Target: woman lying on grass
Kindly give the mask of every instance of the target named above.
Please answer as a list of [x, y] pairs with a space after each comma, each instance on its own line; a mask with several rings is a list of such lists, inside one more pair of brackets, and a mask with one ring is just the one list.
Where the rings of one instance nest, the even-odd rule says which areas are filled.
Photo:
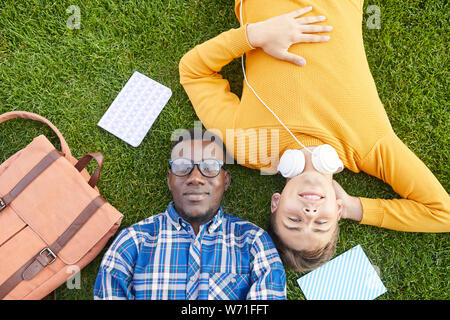
[[[229, 151], [235, 156], [245, 154], [245, 159], [237, 162], [249, 167], [271, 172], [276, 168], [287, 178], [285, 188], [272, 196], [270, 232], [284, 263], [298, 272], [313, 269], [327, 261], [334, 255], [338, 236], [338, 221], [342, 218], [393, 230], [415, 232], [450, 232], [450, 199], [448, 194], [428, 168], [395, 134], [380, 99], [366, 58], [361, 28], [363, 0], [329, 1], [245, 0], [241, 12], [241, 2], [236, 0], [235, 10], [242, 27], [225, 32], [189, 51], [180, 62], [180, 81], [188, 95], [198, 116], [207, 129], [220, 131]], [[354, 172], [363, 171], [388, 183], [402, 199], [374, 199], [350, 196], [333, 180], [333, 176], [344, 168]], [[241, 99], [230, 91], [229, 83], [219, 73], [223, 67], [246, 53], [246, 74], [248, 82], [244, 83]], [[256, 140], [245, 145], [246, 138], [255, 133]], [[270, 153], [264, 158], [263, 146]], [[331, 26], [318, 25], [325, 20]]]

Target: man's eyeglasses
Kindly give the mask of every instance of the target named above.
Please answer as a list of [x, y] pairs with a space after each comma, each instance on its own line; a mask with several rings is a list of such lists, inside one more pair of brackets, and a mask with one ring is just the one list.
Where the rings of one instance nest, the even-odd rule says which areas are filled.
[[188, 176], [193, 170], [196, 165], [200, 172], [203, 176], [211, 178], [215, 177], [219, 175], [220, 171], [224, 164], [224, 162], [216, 159], [204, 159], [200, 161], [195, 162], [190, 159], [184, 158], [178, 158], [174, 159], [170, 159], [169, 162], [170, 168], [173, 174], [180, 177], [184, 176]]

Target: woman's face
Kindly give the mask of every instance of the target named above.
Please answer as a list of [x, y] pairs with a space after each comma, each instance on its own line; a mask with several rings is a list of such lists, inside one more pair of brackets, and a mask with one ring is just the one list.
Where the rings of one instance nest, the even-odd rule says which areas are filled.
[[281, 194], [276, 193], [272, 196], [271, 207], [272, 214], [275, 214], [275, 224], [274, 229], [277, 234], [283, 243], [290, 248], [299, 251], [312, 251], [323, 247], [330, 241], [342, 213], [342, 201], [337, 198], [332, 183], [332, 175], [324, 175], [316, 171], [308, 171], [288, 180]]

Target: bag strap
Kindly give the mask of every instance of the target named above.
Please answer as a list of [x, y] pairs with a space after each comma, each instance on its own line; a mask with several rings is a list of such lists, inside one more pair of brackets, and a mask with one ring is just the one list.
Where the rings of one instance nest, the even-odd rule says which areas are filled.
[[44, 268], [55, 261], [57, 257], [57, 255], [60, 251], [92, 216], [96, 211], [106, 203], [106, 200], [100, 196], [98, 196], [92, 200], [72, 223], [66, 230], [53, 244], [48, 247], [44, 248], [18, 270], [4, 282], [0, 286], [0, 299], [2, 299], [23, 280], [31, 280]]
[[4, 122], [8, 120], [18, 118], [29, 119], [41, 122], [48, 125], [55, 133], [58, 137], [60, 141], [62, 151], [65, 157], [70, 160], [72, 156], [69, 146], [60, 132], [50, 121], [43, 117], [37, 114], [29, 112], [23, 111], [12, 111], [0, 115], [0, 123]]
[[[4, 210], [21, 192], [55, 161], [62, 156], [59, 151], [53, 150], [48, 154], [20, 180], [12, 190], [4, 196], [0, 198], [0, 212]], [[75, 167], [80, 173], [92, 159], [96, 160], [99, 166], [92, 175], [88, 183], [92, 188], [95, 188], [99, 179], [102, 166], [103, 162], [103, 155], [100, 153], [92, 153], [86, 155], [79, 160]]]
[[54, 150], [48, 154], [34, 167], [33, 167], [31, 171], [23, 177], [9, 193], [0, 198], [0, 213], [4, 209], [33, 181], [45, 170], [62, 155], [56, 150]]
[[96, 160], [98, 164], [98, 168], [95, 170], [90, 179], [88, 183], [93, 189], [97, 185], [100, 175], [104, 159], [103, 155], [101, 153], [97, 152], [96, 153], [92, 153], [84, 155], [75, 165], [75, 168], [80, 172], [85, 168], [92, 159]]

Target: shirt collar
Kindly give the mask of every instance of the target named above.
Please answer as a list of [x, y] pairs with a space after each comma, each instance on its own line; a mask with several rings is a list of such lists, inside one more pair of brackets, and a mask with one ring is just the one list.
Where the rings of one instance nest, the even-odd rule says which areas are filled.
[[[169, 221], [179, 232], [182, 227], [183, 222], [184, 223], [188, 224], [188, 222], [184, 221], [179, 215], [176, 210], [172, 201], [168, 206], [167, 211], [166, 209], [168, 219]], [[218, 211], [217, 214], [213, 217], [214, 218], [206, 223], [205, 223], [208, 233], [211, 233], [215, 231], [221, 224], [224, 216], [222, 206], [220, 206]]]

